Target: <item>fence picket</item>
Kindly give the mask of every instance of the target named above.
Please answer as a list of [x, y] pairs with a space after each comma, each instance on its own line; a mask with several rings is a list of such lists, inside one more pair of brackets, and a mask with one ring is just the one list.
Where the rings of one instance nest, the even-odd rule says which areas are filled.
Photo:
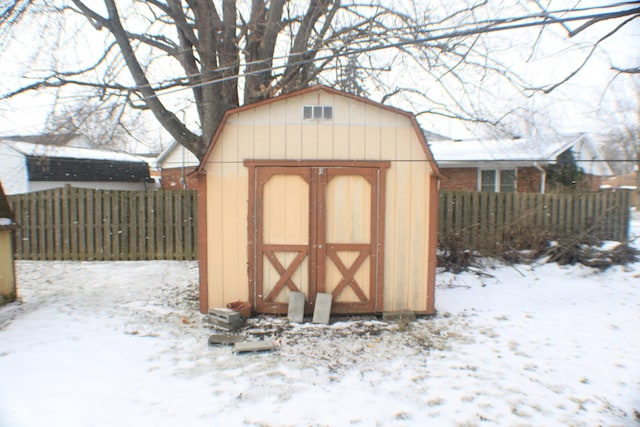
[[[17, 222], [22, 226], [17, 232], [15, 250], [17, 259], [63, 260], [143, 260], [164, 259], [189, 260], [197, 258], [197, 195], [192, 191], [179, 192], [169, 191], [139, 192], [78, 189], [68, 187], [9, 197]], [[507, 233], [518, 228], [533, 228], [567, 234], [596, 234], [601, 238], [623, 241], [628, 239], [630, 194], [624, 191], [609, 193], [546, 194], [516, 193], [440, 192], [438, 233], [440, 238], [455, 235], [471, 247], [493, 247]]]
[[[611, 193], [545, 194], [523, 193], [487, 193], [441, 192], [439, 211], [439, 235], [441, 239], [451, 235], [461, 236], [467, 244], [474, 248], [491, 246], [503, 238], [505, 233], [512, 229], [523, 228], [532, 228], [552, 232], [557, 235], [580, 234], [584, 233], [596, 235], [601, 238], [622, 241], [628, 239], [628, 233], [630, 198], [628, 192], [618, 192]], [[452, 216], [453, 206], [471, 210], [471, 213], [463, 212], [462, 216], [464, 220], [462, 225]], [[472, 203], [464, 203], [468, 198], [472, 194]]]

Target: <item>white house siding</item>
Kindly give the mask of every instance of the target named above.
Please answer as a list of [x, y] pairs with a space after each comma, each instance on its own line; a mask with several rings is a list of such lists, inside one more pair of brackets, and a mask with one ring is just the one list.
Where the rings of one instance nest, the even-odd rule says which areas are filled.
[[18, 194], [25, 193], [29, 191], [27, 166], [25, 156], [0, 140], [0, 180], [1, 181], [6, 195]]

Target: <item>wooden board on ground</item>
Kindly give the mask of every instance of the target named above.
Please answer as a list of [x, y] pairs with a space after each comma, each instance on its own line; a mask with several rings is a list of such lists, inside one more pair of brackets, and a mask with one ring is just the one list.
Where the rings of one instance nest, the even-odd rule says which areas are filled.
[[271, 351], [275, 349], [275, 343], [269, 339], [264, 341], [260, 341], [240, 342], [235, 343], [234, 349], [236, 353], [257, 352], [267, 351]]

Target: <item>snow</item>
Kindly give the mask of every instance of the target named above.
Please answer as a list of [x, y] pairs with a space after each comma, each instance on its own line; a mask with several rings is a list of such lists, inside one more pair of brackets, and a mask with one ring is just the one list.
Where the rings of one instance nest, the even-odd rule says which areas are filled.
[[88, 159], [139, 162], [144, 161], [133, 155], [125, 153], [106, 150], [65, 146], [59, 146], [40, 144], [26, 142], [10, 141], [4, 140], [0, 142], [12, 147], [15, 150], [25, 155], [34, 156], [59, 157], [65, 158]]
[[571, 147], [577, 163], [588, 173], [601, 176], [609, 176], [613, 174], [606, 162], [594, 161], [592, 160], [602, 158], [596, 145], [588, 134], [568, 134], [566, 135], [553, 135], [514, 139], [482, 139], [460, 140], [430, 140], [429, 145], [436, 160], [441, 167], [469, 167], [469, 162], [474, 163], [497, 162], [504, 166], [535, 166], [536, 162], [542, 165], [555, 162], [557, 157]]
[[[581, 266], [527, 265], [506, 266], [488, 261], [485, 275], [440, 273], [437, 278], [437, 316], [416, 321], [385, 322], [370, 318], [338, 319], [328, 326], [307, 324], [291, 325], [279, 317], [253, 319], [246, 339], [271, 338], [278, 344], [275, 352], [235, 355], [230, 347], [208, 346], [208, 335], [216, 332], [197, 310], [197, 263], [166, 261], [140, 262], [17, 262], [20, 301], [0, 307], [0, 426], [208, 426], [215, 425], [306, 426], [311, 425], [352, 426], [458, 425], [633, 426], [640, 422], [640, 263], [600, 271]], [[636, 236], [640, 221], [634, 221]]]

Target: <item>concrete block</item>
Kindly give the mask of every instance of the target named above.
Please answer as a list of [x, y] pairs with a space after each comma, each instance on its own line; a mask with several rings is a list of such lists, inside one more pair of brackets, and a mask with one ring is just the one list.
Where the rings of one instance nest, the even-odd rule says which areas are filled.
[[240, 313], [236, 311], [226, 308], [216, 308], [209, 311], [209, 320], [213, 323], [219, 326], [229, 329], [237, 329], [243, 326], [244, 320]]
[[312, 322], [318, 324], [329, 324], [330, 318], [331, 309], [332, 301], [332, 295], [327, 293], [318, 293], [316, 296], [316, 300]]
[[300, 292], [291, 292], [289, 296], [288, 313], [288, 320], [291, 322], [302, 323], [304, 319], [304, 309], [305, 297], [304, 293]]
[[259, 341], [239, 342], [235, 343], [234, 348], [235, 352], [238, 353], [253, 352], [270, 351], [275, 350], [275, 343], [269, 339], [264, 341]]

